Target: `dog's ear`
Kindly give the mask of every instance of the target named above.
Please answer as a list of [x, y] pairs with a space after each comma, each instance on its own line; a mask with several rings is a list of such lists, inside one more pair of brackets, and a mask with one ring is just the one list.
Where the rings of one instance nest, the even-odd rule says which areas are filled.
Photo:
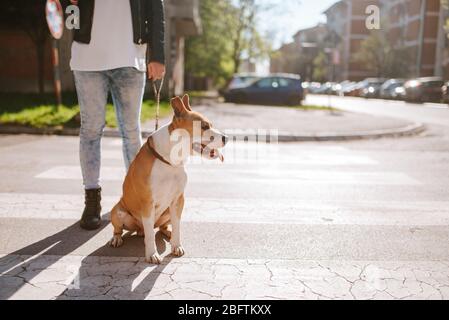
[[177, 96], [171, 99], [171, 105], [174, 111], [175, 116], [178, 117], [182, 117], [187, 111], [186, 107], [185, 107], [183, 102], [181, 98]]
[[185, 94], [182, 98], [183, 103], [187, 110], [192, 111], [192, 109], [190, 105], [189, 99], [189, 95], [187, 94]]

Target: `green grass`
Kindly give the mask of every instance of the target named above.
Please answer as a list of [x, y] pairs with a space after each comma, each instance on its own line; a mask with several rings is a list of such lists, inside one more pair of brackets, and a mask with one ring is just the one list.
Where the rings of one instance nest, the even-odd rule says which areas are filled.
[[288, 108], [292, 108], [301, 110], [310, 111], [339, 111], [341, 110], [331, 107], [324, 106], [310, 105], [299, 105], [297, 106], [288, 106]]
[[189, 92], [185, 92], [192, 98], [201, 98], [208, 97], [208, 92], [206, 91], [187, 91]]
[[[72, 94], [64, 95], [63, 100], [65, 104], [57, 108], [54, 103], [54, 99], [51, 95], [17, 94], [0, 94], [0, 124], [19, 125], [29, 126], [38, 128], [71, 126], [69, 122], [73, 117], [79, 113], [79, 107], [76, 101], [76, 95]], [[154, 118], [156, 109], [154, 101], [145, 98], [142, 107], [141, 120], [143, 122]], [[106, 108], [106, 123], [108, 127], [117, 127], [117, 122], [113, 105], [109, 103]], [[160, 110], [160, 117], [167, 116], [172, 112], [168, 102], [162, 100]]]

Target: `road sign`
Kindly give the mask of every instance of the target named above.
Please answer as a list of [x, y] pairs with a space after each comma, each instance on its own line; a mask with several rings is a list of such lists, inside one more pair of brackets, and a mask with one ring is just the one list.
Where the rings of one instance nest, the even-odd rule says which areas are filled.
[[338, 49], [334, 49], [332, 53], [332, 54], [333, 65], [339, 65], [341, 61], [340, 60], [340, 51]]
[[55, 39], [59, 39], [63, 36], [64, 21], [64, 17], [62, 7], [59, 0], [47, 0], [46, 5], [46, 18], [47, 22], [50, 32]]

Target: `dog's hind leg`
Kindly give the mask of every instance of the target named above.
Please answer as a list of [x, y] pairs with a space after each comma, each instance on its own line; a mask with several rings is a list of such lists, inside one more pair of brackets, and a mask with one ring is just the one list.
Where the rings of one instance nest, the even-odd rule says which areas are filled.
[[170, 213], [169, 208], [167, 208], [158, 220], [156, 224], [156, 227], [158, 227], [160, 232], [166, 236], [169, 240], [171, 238], [172, 228], [171, 222], [170, 219]]
[[172, 234], [172, 225], [170, 221], [160, 227], [159, 228], [159, 229], [163, 235], [164, 234], [170, 241]]

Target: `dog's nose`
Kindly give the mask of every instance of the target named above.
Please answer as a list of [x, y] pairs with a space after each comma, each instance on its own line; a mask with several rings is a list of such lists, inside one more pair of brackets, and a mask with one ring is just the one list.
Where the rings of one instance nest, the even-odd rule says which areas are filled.
[[226, 145], [228, 141], [228, 136], [224, 135], [223, 134], [222, 139], [223, 145]]

